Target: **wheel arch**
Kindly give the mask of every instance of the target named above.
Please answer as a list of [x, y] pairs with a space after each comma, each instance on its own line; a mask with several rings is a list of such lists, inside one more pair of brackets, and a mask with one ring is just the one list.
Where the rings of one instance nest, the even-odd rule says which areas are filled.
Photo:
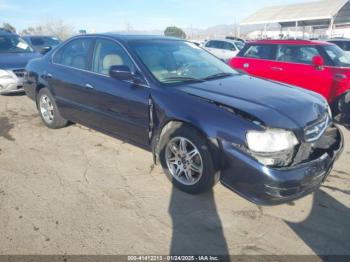
[[212, 156], [216, 171], [221, 170], [224, 166], [224, 159], [222, 151], [222, 146], [219, 139], [210, 137], [200, 128], [194, 124], [188, 121], [181, 119], [177, 119], [169, 119], [160, 125], [157, 132], [154, 135], [151, 142], [153, 156], [155, 164], [159, 164], [159, 150], [160, 152], [159, 143], [163, 133], [167, 131], [170, 128], [179, 125], [184, 124], [189, 127], [192, 128], [205, 138], [206, 142], [207, 142]]

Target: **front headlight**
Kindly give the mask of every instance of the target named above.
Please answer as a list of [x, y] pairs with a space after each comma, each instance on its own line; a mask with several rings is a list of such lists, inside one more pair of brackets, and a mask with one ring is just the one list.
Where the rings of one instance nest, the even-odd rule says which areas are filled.
[[292, 148], [299, 143], [293, 132], [285, 130], [279, 129], [268, 129], [264, 131], [248, 131], [246, 136], [247, 138], [247, 142], [249, 149], [255, 152], [265, 153], [269, 153], [283, 151]]
[[279, 129], [267, 129], [264, 131], [248, 131], [246, 135], [247, 143], [249, 149], [253, 156], [260, 162], [265, 165], [270, 166], [284, 166], [289, 165], [291, 161], [293, 156], [295, 146], [299, 143], [296, 137], [293, 132], [287, 130]]
[[13, 78], [11, 73], [8, 71], [0, 69], [0, 78]]

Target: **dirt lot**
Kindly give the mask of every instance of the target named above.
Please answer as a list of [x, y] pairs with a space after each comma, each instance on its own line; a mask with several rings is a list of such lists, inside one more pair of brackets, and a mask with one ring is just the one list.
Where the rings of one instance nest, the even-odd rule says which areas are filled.
[[[24, 96], [0, 96], [0, 254], [167, 254], [171, 253], [223, 254], [350, 254], [350, 143], [346, 143], [344, 152], [324, 186], [314, 194], [289, 204], [271, 207], [259, 207], [247, 201], [220, 185], [216, 186], [213, 192], [198, 196], [187, 195], [173, 188], [159, 168], [153, 166], [150, 153], [131, 145], [78, 125], [74, 125], [58, 130], [50, 130], [42, 124], [33, 102]], [[346, 142], [350, 142], [350, 131], [344, 130]]]

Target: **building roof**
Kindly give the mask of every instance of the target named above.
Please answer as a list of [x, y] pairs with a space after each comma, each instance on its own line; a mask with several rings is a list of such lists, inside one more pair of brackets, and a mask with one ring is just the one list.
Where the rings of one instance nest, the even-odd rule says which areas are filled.
[[320, 1], [315, 1], [298, 4], [285, 5], [281, 6], [275, 6], [263, 8], [242, 21], [240, 25], [253, 25], [262, 24], [279, 23], [283, 26], [294, 25], [296, 21], [300, 21], [299, 25], [320, 25], [325, 22], [328, 23], [334, 17], [339, 14], [341, 16], [338, 22], [346, 23], [350, 22], [350, 0], [322, 0]]

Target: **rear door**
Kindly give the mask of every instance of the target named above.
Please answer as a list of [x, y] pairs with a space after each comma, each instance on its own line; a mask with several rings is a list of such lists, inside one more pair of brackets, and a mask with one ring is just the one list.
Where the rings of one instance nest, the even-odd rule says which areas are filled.
[[322, 55], [317, 46], [311, 45], [278, 45], [277, 49], [276, 60], [272, 65], [270, 69], [271, 71], [272, 79], [307, 89], [319, 93], [328, 99], [331, 94], [331, 90], [334, 83], [333, 71], [328, 67], [317, 68], [312, 63], [313, 56]]
[[93, 109], [93, 103], [90, 88], [86, 84], [89, 77], [89, 71], [91, 67], [91, 58], [94, 45], [94, 38], [90, 37], [85, 38], [81, 37], [70, 41], [53, 54], [52, 65], [46, 72], [46, 76], [50, 87], [62, 115], [68, 119], [90, 125], [99, 121], [98, 116]]
[[234, 68], [247, 73], [251, 75], [264, 78], [273, 79], [271, 69], [273, 62], [275, 51], [275, 46], [268, 44], [248, 44], [235, 58], [231, 60], [230, 65]]

